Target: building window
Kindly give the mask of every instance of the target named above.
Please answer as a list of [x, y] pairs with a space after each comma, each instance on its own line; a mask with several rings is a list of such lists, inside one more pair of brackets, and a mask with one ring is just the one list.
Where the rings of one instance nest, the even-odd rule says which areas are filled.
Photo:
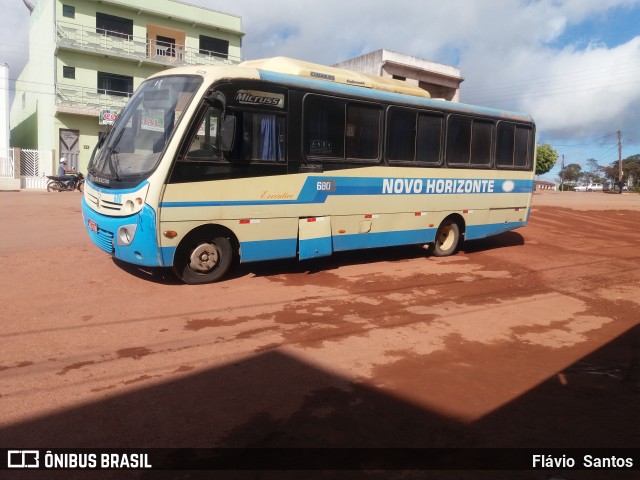
[[100, 34], [105, 34], [111, 36], [125, 38], [129, 38], [133, 36], [133, 20], [125, 18], [97, 12], [96, 15], [96, 32]]
[[75, 67], [67, 66], [63, 66], [63, 78], [71, 79], [75, 79]]
[[223, 40], [216, 38], [203, 35], [199, 35], [199, 53], [211, 56], [217, 56], [223, 58], [228, 58], [229, 43], [227, 40]]
[[130, 96], [133, 92], [133, 77], [124, 76], [120, 75], [102, 72], [98, 72], [97, 83], [98, 93], [107, 94], [117, 96]]
[[63, 17], [74, 19], [75, 19], [75, 7], [73, 6], [67, 5], [63, 5], [62, 8]]
[[404, 76], [394, 75], [392, 75], [392, 78], [396, 80], [405, 81], [408, 79]]

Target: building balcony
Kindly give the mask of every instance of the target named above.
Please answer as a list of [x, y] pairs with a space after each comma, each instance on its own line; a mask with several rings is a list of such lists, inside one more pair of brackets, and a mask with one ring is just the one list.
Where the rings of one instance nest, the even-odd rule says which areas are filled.
[[204, 51], [196, 48], [190, 48], [183, 45], [165, 44], [144, 38], [130, 36], [117, 32], [112, 32], [65, 22], [57, 22], [56, 49], [63, 48], [93, 54], [105, 55], [116, 58], [140, 62], [147, 62], [160, 65], [169, 66], [200, 65], [232, 65], [242, 62], [243, 58], [215, 52]]
[[119, 92], [107, 90], [101, 90], [94, 88], [72, 86], [59, 83], [56, 87], [56, 110], [60, 113], [69, 113], [94, 116], [98, 116], [101, 110], [106, 109], [119, 111], [123, 108], [132, 94], [125, 92]]

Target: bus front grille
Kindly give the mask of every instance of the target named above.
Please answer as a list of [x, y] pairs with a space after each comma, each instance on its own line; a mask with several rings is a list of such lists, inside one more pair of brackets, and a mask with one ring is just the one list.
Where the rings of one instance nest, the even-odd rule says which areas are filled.
[[113, 233], [100, 228], [98, 228], [98, 232], [96, 233], [92, 231], [89, 232], [91, 238], [94, 243], [103, 250], [111, 255], [115, 252], [113, 239], [114, 237]]
[[122, 208], [122, 203], [115, 201], [115, 195], [114, 197], [114, 201], [110, 201], [95, 194], [87, 190], [87, 194], [85, 195], [85, 199], [87, 203], [91, 205], [93, 209], [97, 211], [106, 210], [110, 212], [120, 212]]

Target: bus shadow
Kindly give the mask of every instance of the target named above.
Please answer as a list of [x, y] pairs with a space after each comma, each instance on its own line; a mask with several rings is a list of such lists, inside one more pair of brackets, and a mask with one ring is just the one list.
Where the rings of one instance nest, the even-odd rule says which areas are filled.
[[427, 257], [427, 250], [422, 245], [409, 245], [407, 246], [389, 247], [333, 253], [331, 256], [301, 261], [294, 259], [289, 259], [256, 263], [241, 264], [231, 273], [231, 277], [240, 277], [250, 275], [262, 277], [278, 275], [295, 274], [306, 274], [311, 275], [348, 266], [365, 265], [380, 262], [390, 263], [417, 259]]
[[173, 273], [170, 268], [158, 267], [145, 267], [132, 264], [120, 260], [116, 258], [112, 258], [113, 263], [119, 268], [129, 274], [136, 277], [149, 282], [166, 285], [179, 285], [183, 284]]
[[[294, 258], [243, 264], [238, 264], [227, 274], [226, 279], [235, 279], [251, 275], [258, 277], [293, 274], [306, 274], [310, 275], [337, 269], [342, 267], [371, 264], [379, 262], [390, 263], [426, 258], [430, 255], [425, 245], [406, 245], [399, 246], [340, 252], [336, 252], [331, 256], [300, 261]], [[503, 248], [520, 246], [524, 245], [524, 238], [517, 232], [511, 231], [481, 239], [464, 241], [458, 253], [471, 254]], [[136, 277], [149, 282], [166, 285], [183, 285], [183, 282], [174, 275], [170, 268], [154, 267], [143, 267], [127, 263], [113, 257], [114, 264], [124, 271]]]
[[[261, 276], [268, 276], [288, 274], [314, 274], [337, 269], [341, 267], [372, 264], [380, 262], [385, 263], [390, 263], [414, 260], [431, 256], [426, 245], [404, 245], [406, 246], [389, 247], [342, 252], [335, 252], [332, 256], [302, 261], [291, 259], [239, 265], [231, 274], [229, 278], [237, 278], [248, 275]], [[525, 244], [524, 237], [518, 233], [511, 231], [481, 239], [472, 240], [463, 242], [458, 253], [470, 254], [504, 248], [521, 246]]]
[[510, 247], [523, 246], [525, 243], [524, 237], [520, 233], [513, 231], [509, 231], [496, 235], [480, 239], [470, 240], [464, 242], [459, 251], [466, 253], [475, 253]]

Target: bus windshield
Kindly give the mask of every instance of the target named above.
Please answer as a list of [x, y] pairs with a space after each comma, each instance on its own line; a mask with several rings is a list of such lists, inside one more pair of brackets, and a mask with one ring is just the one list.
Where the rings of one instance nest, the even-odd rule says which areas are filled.
[[148, 80], [143, 83], [129, 101], [108, 134], [99, 141], [88, 168], [89, 173], [117, 180], [124, 178], [138, 177], [148, 174], [154, 170], [165, 147], [182, 113], [186, 109], [202, 81], [200, 76], [167, 76]]

